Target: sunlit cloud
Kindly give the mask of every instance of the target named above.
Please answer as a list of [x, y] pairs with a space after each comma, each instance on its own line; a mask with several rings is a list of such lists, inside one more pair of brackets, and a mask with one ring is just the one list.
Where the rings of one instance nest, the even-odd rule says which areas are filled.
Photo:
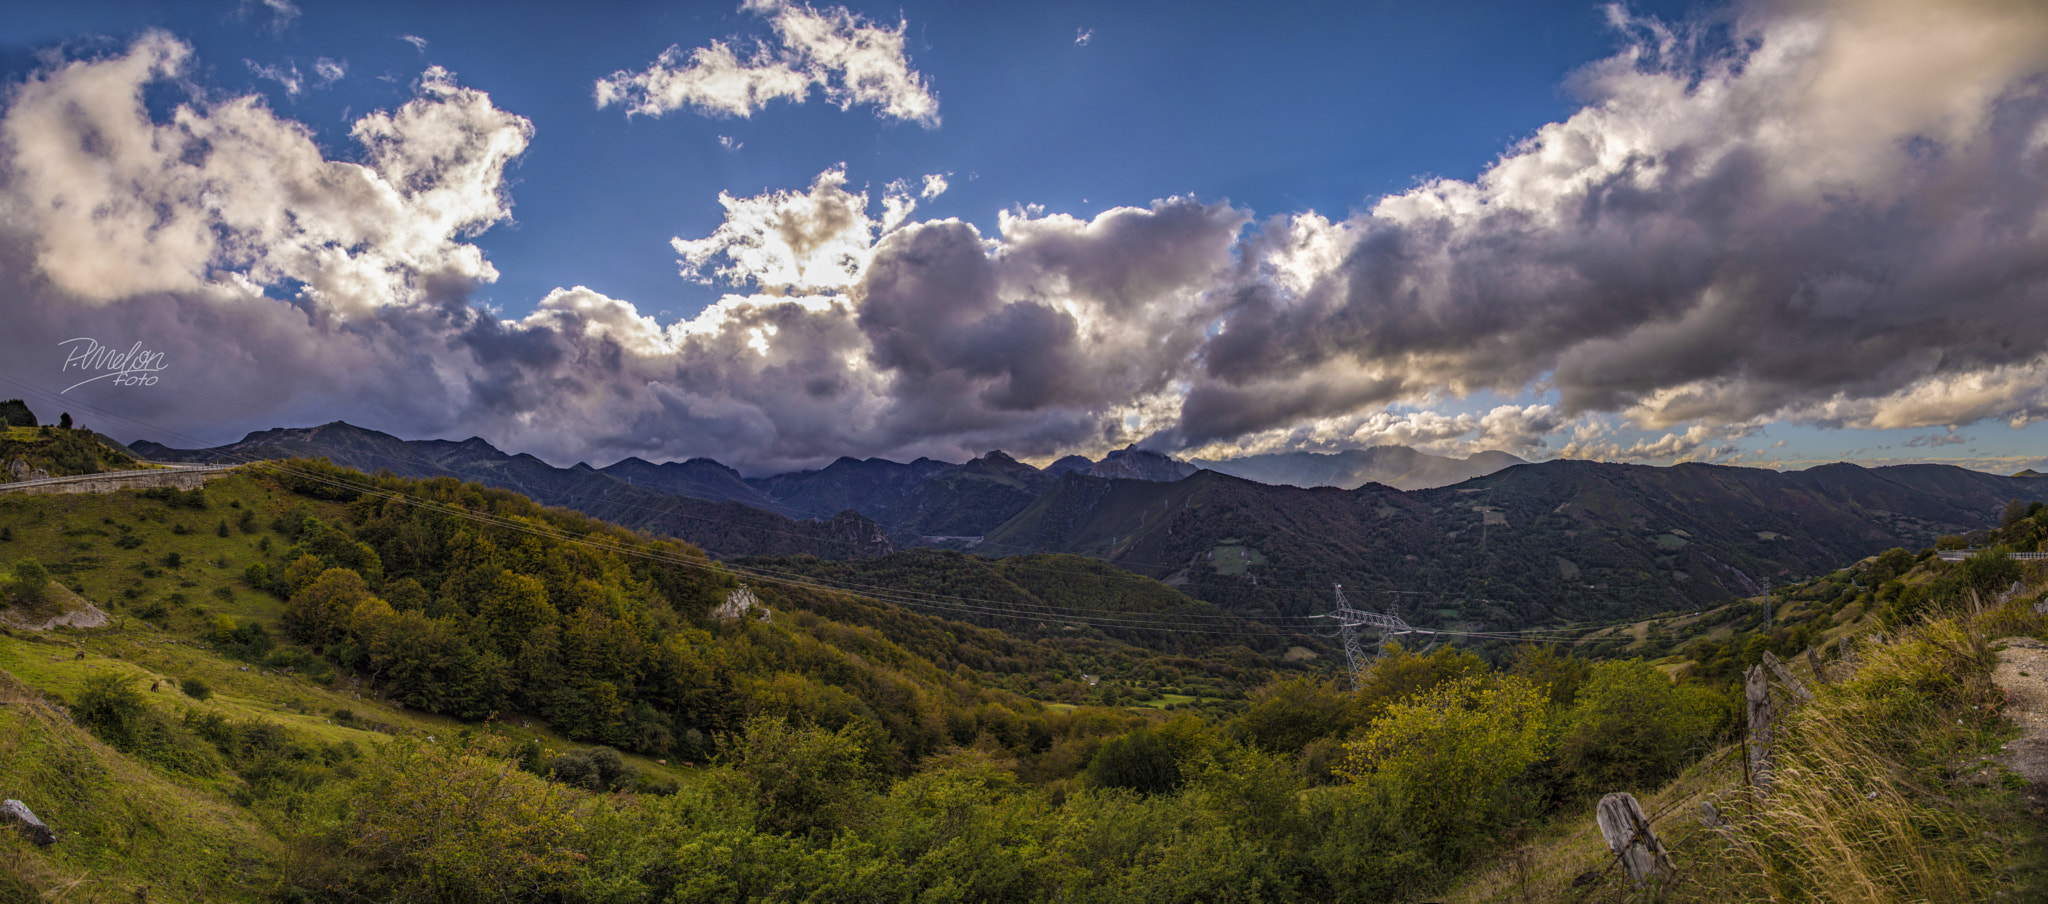
[[758, 44], [745, 54], [724, 40], [685, 52], [679, 45], [668, 48], [649, 68], [636, 72], [621, 71], [595, 83], [597, 107], [623, 106], [628, 114], [657, 116], [683, 108], [710, 115], [746, 117], [775, 100], [805, 101], [816, 87], [828, 101], [845, 110], [857, 105], [873, 106], [880, 115], [933, 127], [938, 124], [938, 104], [923, 75], [912, 69], [905, 48], [905, 25], [900, 23], [893, 29], [877, 25], [843, 7], [816, 8], [782, 0], [750, 0], [741, 8], [768, 18], [777, 38], [774, 44]]

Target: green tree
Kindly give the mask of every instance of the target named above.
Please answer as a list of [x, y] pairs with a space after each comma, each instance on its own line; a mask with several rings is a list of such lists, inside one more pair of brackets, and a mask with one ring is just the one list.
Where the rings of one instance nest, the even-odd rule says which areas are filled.
[[1391, 704], [1457, 679], [1485, 675], [1490, 671], [1486, 662], [1475, 655], [1452, 647], [1445, 647], [1428, 654], [1409, 653], [1397, 644], [1389, 644], [1388, 653], [1373, 663], [1364, 675], [1361, 687], [1354, 697], [1358, 720], [1362, 724], [1375, 718]]
[[40, 609], [47, 595], [47, 586], [50, 580], [48, 570], [35, 558], [23, 558], [16, 561], [12, 567], [13, 577], [11, 592], [14, 598], [32, 610]]
[[1964, 593], [1974, 592], [1986, 604], [1996, 595], [2005, 591], [2023, 576], [2023, 569], [2019, 562], [2013, 559], [2008, 548], [1997, 546], [1971, 555], [1956, 567], [1956, 578]]
[[1294, 678], [1274, 681], [1252, 692], [1246, 708], [1232, 724], [1232, 732], [1247, 743], [1269, 752], [1290, 754], [1299, 751], [1316, 739], [1345, 733], [1357, 725], [1350, 692], [1338, 685], [1343, 679]]
[[39, 426], [36, 417], [22, 399], [9, 399], [0, 402], [0, 426], [13, 426], [33, 428]]
[[1664, 672], [1639, 660], [1597, 663], [1566, 718], [1557, 751], [1558, 767], [1578, 794], [1590, 796], [1616, 791], [1648, 792], [1675, 774], [1708, 747], [1714, 734], [1729, 722], [1730, 712], [1726, 698], [1705, 688], [1673, 682]]
[[1558, 651], [1553, 646], [1530, 643], [1516, 648], [1509, 672], [1529, 680], [1533, 684], [1544, 689], [1553, 706], [1562, 708], [1571, 706], [1582, 685], [1590, 674], [1591, 666], [1586, 660]]
[[1103, 744], [1089, 763], [1086, 774], [1090, 784], [1100, 787], [1124, 789], [1146, 794], [1166, 794], [1179, 790], [1197, 771], [1202, 757], [1214, 748], [1215, 740], [1207, 725], [1193, 716], [1184, 714], [1161, 726], [1145, 726]]
[[346, 892], [346, 899], [400, 902], [499, 902], [551, 900], [569, 883], [580, 854], [581, 832], [573, 810], [574, 798], [564, 787], [518, 769], [514, 759], [483, 748], [451, 749], [439, 744], [408, 739], [394, 744], [381, 757], [368, 761], [350, 792], [339, 826], [313, 842], [329, 849], [331, 857], [300, 859], [316, 868], [293, 878], [300, 889]]
[[813, 833], [828, 835], [864, 809], [869, 792], [866, 785], [872, 774], [862, 742], [851, 726], [832, 732], [813, 726], [795, 725], [775, 716], [750, 719], [741, 735], [720, 737], [735, 775], [758, 808], [761, 826], [769, 831], [797, 835]]
[[283, 618], [284, 627], [297, 641], [317, 646], [334, 643], [350, 636], [350, 619], [359, 604], [371, 599], [369, 588], [361, 576], [346, 568], [332, 568], [324, 571], [288, 600]]
[[1342, 770], [1355, 781], [1391, 784], [1410, 800], [1411, 817], [1418, 831], [1459, 854], [1469, 850], [1517, 808], [1516, 786], [1528, 768], [1546, 756], [1552, 747], [1553, 733], [1546, 694], [1526, 679], [1510, 675], [1488, 679], [1475, 676], [1458, 677], [1389, 707], [1367, 729], [1363, 737], [1348, 746], [1349, 758]]

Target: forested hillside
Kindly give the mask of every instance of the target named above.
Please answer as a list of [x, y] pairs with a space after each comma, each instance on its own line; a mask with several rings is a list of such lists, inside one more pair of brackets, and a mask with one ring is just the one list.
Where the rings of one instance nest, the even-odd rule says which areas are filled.
[[1845, 562], [1897, 546], [1926, 547], [1938, 537], [1994, 527], [2006, 501], [2048, 499], [2048, 479], [1999, 477], [1940, 465], [1871, 469], [1842, 464], [1791, 473], [1702, 465], [1660, 468], [1575, 461], [1556, 461], [1510, 468], [1452, 487], [1406, 493], [1373, 484], [1351, 490], [1270, 487], [1208, 472], [1172, 484], [1105, 480], [1072, 474], [979, 547], [990, 555], [1043, 550], [1096, 556], [1162, 580], [1231, 612], [1255, 616], [1300, 615], [1327, 610], [1333, 581], [1371, 609], [1397, 609], [1413, 624], [1433, 627], [1508, 628], [1559, 622], [1623, 619], [1661, 611], [1708, 606], [1829, 571]]
[[[0, 793], [28, 802], [60, 835], [49, 849], [0, 831], [0, 892], [22, 899], [69, 889], [74, 898], [282, 901], [1015, 901], [1424, 900], [1464, 889], [1543, 826], [1581, 824], [1593, 798], [1616, 789], [1650, 795], [1737, 730], [1731, 669], [1879, 620], [1906, 630], [1928, 613], [2011, 581], [2012, 563], [1995, 552], [1949, 566], [1928, 555], [1889, 554], [1674, 638], [1665, 663], [1613, 658], [1619, 645], [1544, 633], [1490, 661], [1451, 646], [1387, 655], [1354, 680], [1248, 645], [1193, 640], [1177, 655], [1123, 641], [1104, 612], [1198, 625], [1221, 614], [1114, 568], [1049, 555], [999, 562], [931, 550], [847, 565], [815, 560], [712, 563], [698, 551], [454, 479], [378, 478], [299, 460], [214, 481], [205, 489], [64, 497], [0, 495], [0, 596], [21, 611], [41, 593], [74, 592], [112, 614], [108, 628], [0, 634]], [[931, 617], [885, 599], [966, 602], [966, 590], [1006, 604], [1003, 620], [1036, 605], [1069, 623], [1007, 632]], [[2048, 513], [2019, 504], [1994, 540], [2037, 543]], [[1973, 692], [1924, 698], [1931, 725], [1945, 725]], [[1978, 708], [1945, 744], [1975, 745], [1996, 717]], [[1699, 893], [1708, 901], [1747, 875], [1732, 867]], [[2004, 881], [1996, 864], [1971, 889]], [[1888, 710], [1907, 727], [1922, 709]]]

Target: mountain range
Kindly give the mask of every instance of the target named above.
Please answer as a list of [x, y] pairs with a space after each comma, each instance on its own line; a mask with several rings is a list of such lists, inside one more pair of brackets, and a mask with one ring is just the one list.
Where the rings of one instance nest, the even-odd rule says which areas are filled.
[[[1405, 490], [1381, 481], [1346, 488], [1268, 485], [1130, 447], [1093, 462], [1075, 455], [1041, 469], [994, 451], [966, 463], [842, 458], [821, 469], [751, 479], [709, 458], [657, 464], [630, 458], [604, 468], [552, 466], [529, 455], [504, 453], [481, 439], [410, 441], [339, 422], [319, 427], [267, 430], [215, 449], [179, 450], [141, 441], [130, 448], [153, 461], [209, 461], [315, 456], [365, 471], [477, 481], [637, 529], [687, 540], [720, 557], [809, 555], [828, 560], [862, 559], [909, 547], [968, 549], [987, 557], [1048, 552], [1090, 556], [1167, 583], [1230, 612], [1251, 616], [1297, 616], [1327, 610], [1333, 583], [1346, 586], [1355, 605], [1400, 612], [1416, 626], [1518, 627], [1564, 620], [1620, 618], [1711, 604], [1826, 571], [1894, 546], [1924, 548], [1940, 536], [1992, 527], [2009, 500], [2048, 501], [2048, 477], [1992, 475], [1938, 464], [1869, 468], [1842, 463], [1793, 472], [1699, 464], [1658, 467], [1564, 460], [1514, 464], [1447, 486]], [[1375, 471], [1404, 481], [1493, 466], [1509, 456], [1442, 459], [1391, 446], [1332, 456], [1266, 456], [1252, 467], [1305, 482]]]
[[1403, 446], [1384, 445], [1331, 453], [1296, 452], [1263, 454], [1224, 460], [1191, 459], [1190, 467], [1211, 470], [1260, 483], [1310, 488], [1325, 486], [1351, 490], [1369, 483], [1377, 483], [1403, 490], [1418, 490], [1450, 485], [1527, 462], [1517, 456], [1497, 451], [1483, 452], [1461, 459], [1433, 455]]

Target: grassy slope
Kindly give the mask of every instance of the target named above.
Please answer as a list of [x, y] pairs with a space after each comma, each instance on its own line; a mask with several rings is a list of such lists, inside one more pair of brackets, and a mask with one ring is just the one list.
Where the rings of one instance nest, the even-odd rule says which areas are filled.
[[[1590, 803], [1533, 831], [1529, 839], [1468, 876], [1443, 897], [1449, 902], [1544, 902], [1781, 900], [1890, 901], [2041, 900], [2048, 891], [2048, 830], [2028, 808], [2024, 783], [1997, 761], [2001, 745], [2016, 733], [1997, 713], [1997, 691], [1990, 683], [1992, 638], [2017, 634], [2048, 637], [2048, 619], [2031, 614], [2030, 605], [2048, 582], [2037, 572], [2021, 601], [1975, 618], [1960, 614], [1903, 629], [1884, 647], [1868, 643], [1878, 625], [1859, 605], [1831, 611], [1795, 594], [1776, 613], [1776, 626], [1815, 623], [1822, 650], [1846, 635], [1861, 649], [1859, 670], [1829, 661], [1822, 681], [1800, 656], [1787, 664], [1820, 698], [1787, 716], [1780, 749], [1781, 790], [1760, 802], [1748, 797], [1740, 743], [1718, 748], [1665, 787], [1638, 796], [1681, 870], [1676, 885], [1650, 893], [1632, 889], [1597, 830]], [[1726, 620], [1710, 613], [1661, 623], [1692, 628], [1692, 637], [1726, 636]], [[1725, 834], [1710, 830], [1699, 820], [1702, 802], [1714, 803], [1733, 825]], [[1601, 630], [1602, 636], [1642, 637], [1648, 621]], [[1695, 665], [1680, 652], [1655, 661], [1672, 672]], [[1929, 581], [1927, 567], [1904, 576], [1909, 584]]]
[[[286, 543], [267, 528], [271, 517], [302, 501], [324, 518], [341, 518], [341, 506], [269, 494], [248, 477], [236, 476], [209, 483], [207, 510], [179, 509], [134, 493], [0, 496], [0, 521], [14, 525], [13, 541], [0, 543], [0, 562], [37, 557], [65, 584], [113, 611], [114, 624], [92, 631], [0, 632], [0, 797], [21, 799], [60, 835], [60, 843], [44, 851], [0, 830], [0, 902], [11, 903], [25, 885], [49, 900], [131, 902], [147, 887], [154, 900], [255, 901], [270, 893], [285, 845], [280, 826], [229, 799], [241, 782], [230, 773], [204, 779], [154, 768], [109, 748], [63, 715], [60, 701], [73, 699], [92, 674], [130, 677], [150, 705], [175, 720], [191, 709], [276, 723], [301, 740], [375, 746], [398, 734], [450, 739], [478, 729], [453, 719], [411, 711], [360, 693], [344, 678], [327, 685], [226, 657], [205, 639], [216, 615], [276, 626], [282, 603], [239, 584], [242, 568], [259, 560], [277, 567]], [[540, 725], [492, 723], [486, 730], [520, 743], [532, 737], [553, 751], [577, 748]], [[688, 771], [627, 754], [628, 763], [654, 781], [684, 779]], [[183, 695], [179, 683], [197, 677], [213, 690], [204, 702]], [[231, 501], [257, 512], [259, 530], [247, 535], [235, 527], [240, 512]], [[131, 550], [114, 546], [121, 523], [144, 542]], [[164, 615], [144, 620], [133, 613], [152, 603], [164, 604]], [[180, 551], [181, 567], [163, 567], [166, 552]], [[215, 533], [223, 517], [231, 525], [228, 538]]]

